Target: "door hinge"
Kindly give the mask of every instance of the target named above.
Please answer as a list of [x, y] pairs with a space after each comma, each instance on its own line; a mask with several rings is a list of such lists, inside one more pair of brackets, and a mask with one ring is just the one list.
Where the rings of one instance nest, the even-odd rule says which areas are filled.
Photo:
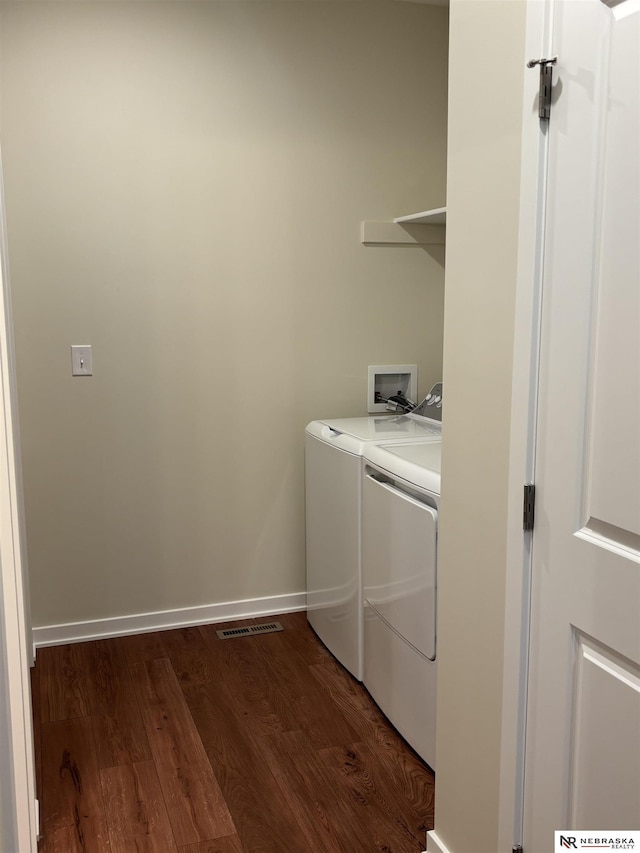
[[535, 505], [535, 484], [525, 484], [524, 487], [523, 514], [523, 527], [524, 531], [532, 531], [534, 527]]
[[557, 62], [558, 56], [550, 58], [542, 58], [535, 60], [531, 60], [527, 62], [527, 68], [534, 68], [537, 64], [540, 68], [540, 77], [539, 100], [538, 114], [540, 119], [548, 120], [551, 114], [552, 96], [552, 85], [553, 67]]

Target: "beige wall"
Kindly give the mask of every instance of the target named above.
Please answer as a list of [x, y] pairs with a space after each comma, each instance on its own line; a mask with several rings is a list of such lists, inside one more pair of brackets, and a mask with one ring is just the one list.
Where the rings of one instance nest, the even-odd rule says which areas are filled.
[[509, 441], [519, 196], [525, 9], [524, 2], [484, 0], [451, 0], [448, 183], [444, 368], [446, 399], [442, 469], [443, 485], [440, 535], [438, 737], [437, 744], [436, 835], [451, 853], [495, 853], [498, 849], [498, 808], [503, 671]]
[[[365, 414], [368, 363], [419, 363], [421, 393], [442, 376], [443, 254], [418, 248], [365, 248], [358, 242], [361, 219], [385, 219], [445, 202], [447, 10], [396, 2], [15, 2], [2, 6], [2, 136], [14, 305], [33, 616], [36, 626], [296, 592], [304, 589], [303, 428], [314, 417]], [[69, 344], [93, 344], [94, 378], [71, 378]]]

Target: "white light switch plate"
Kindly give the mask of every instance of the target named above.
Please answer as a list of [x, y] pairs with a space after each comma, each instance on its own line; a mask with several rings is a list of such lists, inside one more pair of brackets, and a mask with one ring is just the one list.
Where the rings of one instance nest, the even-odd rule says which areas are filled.
[[92, 349], [91, 345], [71, 345], [72, 369], [72, 376], [89, 376], [93, 375], [92, 357]]

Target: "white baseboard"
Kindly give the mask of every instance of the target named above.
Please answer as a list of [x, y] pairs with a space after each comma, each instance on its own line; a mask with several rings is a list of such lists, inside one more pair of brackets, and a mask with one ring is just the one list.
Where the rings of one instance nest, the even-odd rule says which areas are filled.
[[438, 836], [435, 830], [427, 831], [427, 850], [423, 853], [451, 853]]
[[38, 627], [32, 630], [34, 650], [40, 647], [51, 646], [182, 627], [274, 615], [306, 609], [306, 592], [198, 606], [157, 612], [135, 614], [96, 620]]

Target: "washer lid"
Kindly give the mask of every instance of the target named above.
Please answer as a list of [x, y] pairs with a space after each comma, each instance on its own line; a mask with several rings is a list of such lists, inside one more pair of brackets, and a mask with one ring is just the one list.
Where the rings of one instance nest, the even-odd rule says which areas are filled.
[[367, 417], [336, 419], [323, 419], [319, 422], [329, 427], [336, 432], [342, 433], [364, 441], [388, 441], [395, 440], [440, 439], [442, 432], [441, 423], [427, 418], [400, 416]]
[[421, 487], [439, 495], [441, 479], [441, 441], [415, 443], [378, 445], [368, 445], [364, 447], [363, 454], [365, 459], [393, 475], [400, 477], [409, 483]]

